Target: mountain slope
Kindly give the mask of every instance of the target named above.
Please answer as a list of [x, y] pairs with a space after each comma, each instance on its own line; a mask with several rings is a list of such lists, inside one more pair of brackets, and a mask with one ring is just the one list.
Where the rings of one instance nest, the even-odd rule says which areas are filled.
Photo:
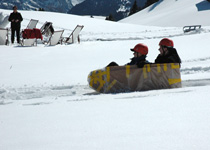
[[144, 25], [157, 26], [179, 26], [192, 25], [197, 24], [206, 26], [210, 25], [210, 19], [206, 19], [210, 17], [210, 3], [204, 0], [186, 0], [182, 1], [178, 0], [160, 0], [160, 1], [154, 4], [135, 14], [124, 19], [120, 20], [120, 22], [124, 23], [128, 23]]
[[73, 6], [73, 4], [75, 5], [85, 0], [44, 0], [46, 1], [40, 0], [1, 0], [0, 4], [0, 8], [7, 9], [13, 9], [11, 8], [15, 5], [17, 5], [19, 10], [36, 10], [40, 8], [42, 8], [47, 11], [60, 12], [65, 13], [69, 11]]
[[[85, 0], [85, 1], [79, 4], [72, 8], [69, 12], [70, 14], [83, 15], [94, 15], [103, 16], [107, 16], [111, 14], [114, 16], [115, 20], [118, 20], [123, 18], [127, 16], [133, 4], [134, 0], [99, 0], [101, 1], [95, 0]], [[138, 5], [140, 6], [144, 6], [146, 0], [142, 0]]]
[[[55, 30], [65, 29], [65, 33], [70, 33], [78, 23], [85, 26], [80, 35], [81, 43], [77, 44], [49, 46], [39, 43], [35, 46], [31, 47], [23, 47], [15, 45], [4, 46], [0, 46], [0, 66], [1, 70], [0, 77], [0, 150], [113, 150], [209, 150], [210, 146], [209, 142], [210, 136], [210, 132], [209, 128], [210, 122], [210, 96], [209, 92], [210, 88], [210, 56], [209, 49], [210, 29], [205, 32], [184, 34], [181, 31], [182, 27], [153, 27], [114, 22], [79, 16], [60, 13], [29, 11], [20, 11], [24, 19], [21, 24], [23, 29], [26, 27], [30, 19], [39, 19], [38, 28], [46, 21], [52, 22]], [[99, 94], [95, 93], [87, 86], [87, 77], [89, 72], [93, 70], [105, 67], [109, 62], [114, 61], [121, 65], [127, 64], [133, 55], [130, 49], [136, 44], [141, 42], [149, 46], [148, 61], [153, 62], [158, 53], [158, 43], [162, 37], [168, 37], [172, 38], [182, 60], [181, 69], [181, 73], [183, 88], [124, 93], [118, 94]], [[9, 14], [12, 10], [4, 10], [0, 9], [5, 14]], [[97, 39], [107, 37], [107, 41]], [[151, 70], [147, 67], [147, 71]]]

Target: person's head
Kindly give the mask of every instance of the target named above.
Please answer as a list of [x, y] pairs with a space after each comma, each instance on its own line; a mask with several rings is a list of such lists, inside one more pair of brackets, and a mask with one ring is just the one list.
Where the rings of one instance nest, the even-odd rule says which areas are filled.
[[172, 40], [167, 38], [163, 38], [159, 43], [159, 50], [161, 55], [166, 55], [168, 52], [168, 48], [171, 48], [169, 47], [173, 48], [174, 46], [174, 44]]
[[13, 11], [16, 12], [17, 12], [17, 6], [13, 6]]
[[145, 57], [148, 53], [148, 47], [145, 45], [141, 43], [137, 44], [133, 49], [130, 50], [134, 52], [134, 57], [141, 57], [139, 56], [145, 55]]

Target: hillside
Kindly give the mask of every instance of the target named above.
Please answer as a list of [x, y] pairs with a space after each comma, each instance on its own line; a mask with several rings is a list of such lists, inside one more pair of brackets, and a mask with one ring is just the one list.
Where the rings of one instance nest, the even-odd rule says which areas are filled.
[[[52, 22], [55, 30], [65, 29], [63, 36], [69, 36], [77, 24], [85, 25], [80, 35], [81, 43], [69, 44], [71, 45], [60, 44], [53, 46], [45, 45], [39, 40], [37, 46], [29, 47], [23, 47], [17, 44], [4, 45], [0, 45], [0, 150], [7, 150], [122, 150], [210, 150], [210, 145], [209, 145], [210, 133], [209, 127], [210, 123], [210, 54], [209, 50], [210, 26], [203, 26], [201, 30], [185, 33], [182, 30], [182, 23], [187, 24], [193, 20], [184, 20], [177, 22], [177, 26], [167, 27], [169, 24], [162, 24], [163, 27], [107, 21], [100, 19], [60, 13], [29, 11], [20, 11], [23, 17], [23, 21], [21, 24], [22, 29], [25, 29], [31, 18], [40, 20], [36, 28], [40, 28], [44, 22], [48, 21]], [[128, 63], [133, 56], [133, 52], [129, 51], [138, 43], [143, 43], [148, 46], [149, 52], [146, 59], [152, 63], [159, 53], [159, 42], [163, 37], [167, 37], [173, 40], [176, 48], [182, 60], [180, 72], [182, 81], [182, 88], [165, 89], [146, 91], [141, 91], [113, 94], [100, 94], [91, 89], [88, 85], [87, 79], [89, 72], [98, 69], [103, 69], [109, 62], [114, 61], [121, 65]], [[11, 14], [11, 10], [0, 9], [0, 10], [5, 15]], [[188, 8], [193, 8], [194, 4], [188, 3]], [[182, 0], [175, 0], [176, 3], [184, 1]], [[204, 13], [204, 17], [208, 18], [208, 14]], [[148, 23], [152, 16], [147, 17]], [[136, 20], [141, 20], [137, 15], [135, 19]], [[197, 15], [193, 13], [187, 16]], [[178, 18], [174, 13], [173, 17]], [[149, 71], [148, 67], [145, 71]]]
[[[115, 21], [119, 20], [123, 18], [127, 17], [134, 2], [134, 0], [99, 0], [101, 1], [95, 0], [87, 0], [77, 5], [71, 9], [68, 13], [72, 14], [81, 15], [90, 15], [107, 16], [112, 15]], [[137, 1], [138, 6], [143, 7], [145, 4], [146, 0], [140, 0], [142, 1]]]
[[17, 6], [19, 10], [38, 10], [40, 8], [44, 9], [46, 11], [59, 12], [66, 13], [75, 5], [80, 3], [85, 0], [43, 0], [45, 1], [41, 0], [1, 0], [0, 4], [0, 8], [5, 9], [9, 9], [10, 11], [15, 4]]
[[188, 25], [198, 25], [209, 26], [210, 24], [210, 19], [206, 19], [210, 17], [210, 2], [209, 2], [205, 0], [160, 0], [160, 1], [154, 4], [135, 14], [119, 21], [119, 22], [143, 25], [155, 26], [170, 27], [168, 26], [173, 27], [177, 26], [178, 27], [182, 27]]

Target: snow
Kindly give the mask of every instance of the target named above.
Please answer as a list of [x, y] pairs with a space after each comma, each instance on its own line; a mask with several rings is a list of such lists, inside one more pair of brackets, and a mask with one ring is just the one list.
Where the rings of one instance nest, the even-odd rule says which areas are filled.
[[[209, 26], [210, 22], [209, 18], [210, 16], [209, 9], [210, 11], [210, 4], [208, 1], [204, 0], [183, 0], [185, 1], [179, 0], [159, 0], [158, 2], [133, 15], [122, 20], [120, 22], [130, 23], [134, 24], [149, 25], [155, 26], [172, 27], [176, 26], [181, 27], [189, 25], [198, 25]], [[135, 19], [135, 18], [139, 18], [140, 19]]]
[[[190, 20], [184, 20], [178, 21], [174, 26], [165, 24], [162, 21], [161, 28], [149, 23], [151, 19], [147, 17], [149, 24], [130, 24], [130, 21], [142, 20], [134, 18], [124, 22], [113, 22], [92, 18], [58, 13], [26, 11], [20, 11], [24, 19], [22, 23], [22, 30], [26, 27], [30, 19], [39, 19], [38, 28], [46, 21], [52, 21], [55, 30], [65, 29], [64, 35], [68, 36], [78, 23], [85, 26], [81, 33], [81, 44], [47, 46], [40, 44], [34, 47], [21, 47], [16, 44], [7, 46], [0, 46], [0, 150], [10, 149], [15, 150], [55, 150], [60, 149], [67, 150], [71, 149], [76, 150], [94, 150], [98, 149], [121, 150], [136, 149], [149, 150], [198, 150], [209, 150], [210, 129], [209, 131], [210, 121], [209, 117], [210, 97], [210, 54], [209, 50], [210, 28], [210, 23], [207, 24], [207, 19], [201, 19], [200, 24], [205, 24], [201, 30], [188, 33], [183, 33], [182, 26], [183, 21], [186, 25]], [[158, 43], [164, 36], [172, 39], [179, 54], [182, 60], [181, 68], [182, 88], [113, 94], [99, 94], [90, 89], [87, 82], [87, 77], [90, 71], [105, 67], [110, 61], [115, 61], [119, 64], [123, 65], [127, 63], [133, 55], [130, 49], [134, 47], [137, 43], [145, 43], [149, 48], [149, 53], [147, 59], [152, 63], [158, 54]], [[161, 11], [164, 13], [163, 4], [175, 7], [185, 7], [190, 9], [194, 3], [203, 3], [202, 0], [193, 1], [193, 4], [182, 1], [164, 0], [150, 12], [161, 15]], [[3, 14], [10, 14], [11, 11], [0, 9]], [[176, 13], [170, 18], [175, 18], [180, 13]], [[193, 13], [194, 16], [202, 12], [198, 11]], [[190, 22], [195, 21], [192, 17]], [[209, 13], [209, 9], [204, 11]], [[208, 14], [203, 14], [208, 18]]]
[[74, 6], [84, 1], [85, 0], [71, 0], [71, 2], [73, 5]]

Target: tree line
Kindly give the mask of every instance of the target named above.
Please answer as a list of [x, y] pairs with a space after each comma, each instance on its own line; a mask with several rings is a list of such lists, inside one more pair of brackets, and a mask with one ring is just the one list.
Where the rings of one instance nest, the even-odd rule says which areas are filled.
[[140, 11], [145, 8], [159, 1], [160, 0], [147, 0], [147, 1], [144, 7], [140, 8], [142, 7], [138, 7], [137, 2], [136, 0], [135, 0], [133, 5], [130, 10], [129, 15], [129, 16], [135, 14], [135, 13]]
[[[128, 15], [129, 16], [134, 14], [151, 5], [159, 1], [160, 0], [147, 0], [147, 2], [146, 2], [144, 7], [142, 7], [142, 8], [137, 5], [137, 1], [135, 0], [132, 6]], [[107, 16], [105, 20], [115, 21], [115, 20], [112, 14], [108, 15], [110, 16]], [[210, 1], [210, 0], [207, 0], [209, 1]]]

